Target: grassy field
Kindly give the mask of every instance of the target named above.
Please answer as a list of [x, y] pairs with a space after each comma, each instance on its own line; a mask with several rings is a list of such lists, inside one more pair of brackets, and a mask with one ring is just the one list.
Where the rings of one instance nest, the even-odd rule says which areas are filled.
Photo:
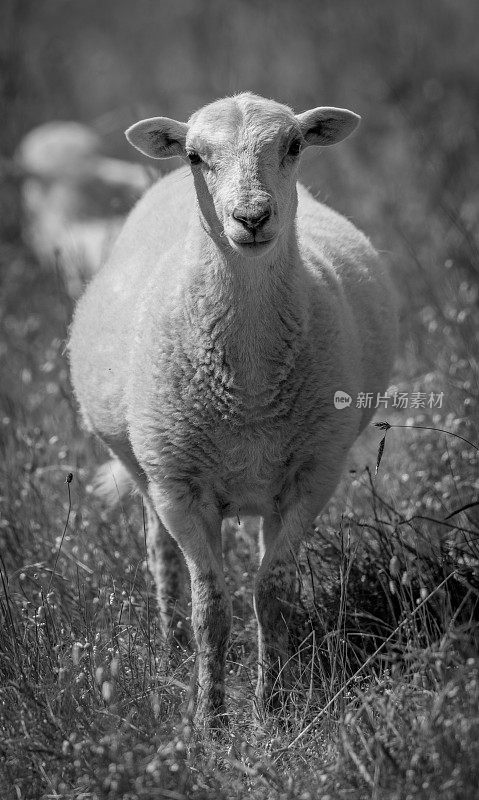
[[[479, 281], [477, 121], [479, 106], [477, 73], [479, 6], [472, 0], [405, 0], [401, 3], [373, 0], [366, 5], [340, 0], [334, 4], [305, 2], [302, 15], [289, 0], [264, 1], [251, 27], [252, 0], [208, 0], [210, 16], [186, 0], [169, 5], [140, 0], [133, 20], [127, 0], [70, 2], [7, 0], [8, 20], [0, 26], [0, 98], [6, 109], [0, 142], [0, 192], [0, 800], [48, 799], [199, 800], [477, 800], [479, 787]], [[364, 116], [358, 136], [321, 156], [305, 155], [302, 180], [366, 230], [391, 264], [402, 304], [400, 347], [391, 384], [409, 395], [408, 407], [379, 409], [376, 419], [394, 426], [387, 430], [369, 427], [351, 452], [340, 487], [304, 543], [300, 559], [294, 625], [293, 688], [283, 714], [258, 726], [252, 718], [256, 663], [252, 584], [257, 559], [253, 523], [225, 535], [225, 564], [234, 607], [234, 627], [228, 658], [227, 697], [231, 725], [222, 737], [208, 739], [191, 724], [190, 683], [192, 653], [164, 649], [159, 635], [154, 588], [148, 569], [141, 502], [134, 496], [112, 511], [103, 508], [88, 487], [105, 453], [81, 428], [69, 381], [65, 347], [73, 306], [56, 265], [40, 266], [21, 239], [18, 186], [6, 167], [27, 128], [51, 118], [82, 119], [103, 135], [108, 155], [128, 156], [121, 130], [140, 117], [160, 113], [182, 119], [205, 101], [244, 88], [291, 103], [298, 111], [322, 102], [352, 107]], [[433, 407], [411, 403], [414, 393], [443, 399]], [[383, 459], [375, 475], [378, 446], [385, 435]]]
[[[293, 671], [295, 678], [289, 704], [280, 718], [258, 726], [251, 720], [255, 677], [255, 630], [251, 591], [256, 556], [248, 523], [226, 547], [228, 580], [234, 600], [234, 631], [229, 653], [228, 700], [232, 723], [226, 735], [210, 742], [192, 728], [189, 710], [191, 653], [165, 651], [159, 638], [153, 586], [147, 567], [141, 505], [136, 497], [112, 513], [102, 508], [88, 490], [93, 468], [104, 456], [80, 429], [70, 388], [64, 349], [72, 307], [58, 274], [42, 271], [23, 247], [13, 245], [2, 249], [1, 349], [0, 672], [0, 797], [5, 798], [302, 798], [477, 798], [479, 767], [478, 599], [479, 595], [477, 386], [471, 386], [471, 360], [460, 351], [471, 344], [462, 327], [478, 323], [473, 293], [448, 325], [451, 367], [445, 376], [438, 351], [436, 369], [407, 376], [410, 366], [404, 354], [399, 360], [396, 382], [409, 388], [448, 386], [448, 407], [464, 408], [462, 416], [447, 411], [383, 412], [378, 418], [400, 425], [418, 425], [447, 429], [472, 442], [432, 430], [393, 428], [387, 431], [383, 458], [377, 477], [374, 468], [381, 431], [374, 427], [363, 436], [352, 453], [341, 487], [304, 545], [299, 572]], [[425, 324], [431, 325], [435, 310], [431, 307]]]

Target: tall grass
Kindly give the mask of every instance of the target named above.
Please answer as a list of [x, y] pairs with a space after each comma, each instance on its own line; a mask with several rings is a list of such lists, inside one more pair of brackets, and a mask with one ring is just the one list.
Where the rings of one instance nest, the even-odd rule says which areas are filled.
[[[478, 597], [477, 452], [464, 441], [433, 431], [390, 430], [378, 477], [372, 475], [379, 436], [374, 430], [360, 443], [339, 492], [308, 537], [298, 567], [298, 591], [291, 634], [296, 648], [292, 661], [293, 686], [282, 713], [258, 726], [252, 722], [256, 661], [251, 586], [256, 557], [248, 522], [226, 561], [234, 605], [234, 630], [228, 658], [228, 703], [232, 723], [222, 739], [208, 741], [191, 725], [190, 652], [165, 649], [158, 634], [154, 592], [147, 568], [141, 504], [135, 497], [109, 515], [89, 495], [89, 477], [100, 452], [78, 428], [63, 355], [69, 310], [57, 276], [43, 273], [22, 249], [16, 249], [3, 264], [2, 326], [9, 353], [0, 418], [1, 475], [0, 562], [0, 796], [8, 798], [71, 797], [260, 798], [474, 798], [479, 779]], [[448, 426], [473, 440], [474, 424], [465, 417]], [[469, 393], [458, 383], [457, 396]], [[33, 302], [22, 303], [26, 292]]]

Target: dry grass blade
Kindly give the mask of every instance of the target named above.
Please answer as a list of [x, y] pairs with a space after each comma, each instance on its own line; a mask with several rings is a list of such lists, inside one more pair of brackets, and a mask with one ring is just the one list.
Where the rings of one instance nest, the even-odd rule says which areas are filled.
[[64, 482], [67, 486], [68, 492], [68, 498], [69, 502], [67, 515], [64, 527], [59, 546], [57, 551], [53, 568], [51, 573], [49, 582], [47, 590], [47, 595], [50, 591], [52, 582], [54, 577], [60, 554], [65, 537], [68, 527], [71, 511], [71, 496], [70, 485], [73, 479], [73, 474], [69, 472], [66, 477]]
[[384, 436], [381, 440], [378, 447], [378, 451], [375, 470], [375, 475], [377, 475], [379, 470], [379, 468], [381, 461], [383, 455], [386, 438], [386, 436]]

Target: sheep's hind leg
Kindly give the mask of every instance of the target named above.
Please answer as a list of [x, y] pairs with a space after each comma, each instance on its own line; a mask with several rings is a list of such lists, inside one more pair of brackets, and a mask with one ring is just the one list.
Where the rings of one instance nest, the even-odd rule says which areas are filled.
[[192, 641], [192, 635], [185, 605], [187, 572], [186, 565], [183, 555], [176, 542], [165, 528], [155, 511], [149, 499], [144, 496], [147, 515], [147, 525], [146, 536], [148, 551], [149, 568], [155, 581], [158, 605], [160, 613], [162, 632], [168, 642], [173, 638], [182, 646], [189, 647]]

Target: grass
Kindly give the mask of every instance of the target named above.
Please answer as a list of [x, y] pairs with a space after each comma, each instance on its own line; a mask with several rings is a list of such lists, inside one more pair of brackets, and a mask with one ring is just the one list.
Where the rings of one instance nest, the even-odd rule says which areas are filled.
[[[298, 570], [298, 594], [292, 630], [295, 646], [292, 693], [282, 715], [258, 727], [252, 720], [256, 659], [251, 587], [256, 557], [247, 524], [227, 553], [228, 581], [234, 603], [234, 629], [229, 653], [227, 689], [231, 723], [223, 738], [208, 740], [192, 726], [189, 702], [192, 659], [188, 652], [165, 650], [158, 634], [154, 592], [146, 561], [141, 505], [136, 497], [108, 515], [87, 491], [92, 470], [104, 455], [79, 428], [63, 351], [72, 308], [58, 275], [43, 272], [21, 246], [2, 249], [0, 465], [0, 797], [9, 798], [206, 798], [376, 799], [385, 800], [476, 798], [479, 781], [479, 694], [478, 667], [479, 529], [475, 376], [464, 327], [478, 323], [474, 297], [458, 291], [455, 301], [466, 317], [448, 316], [453, 367], [445, 361], [440, 339], [428, 365], [411, 355], [406, 342], [398, 372], [409, 389], [448, 385], [448, 407], [442, 410], [384, 414], [390, 424], [378, 476], [372, 475], [381, 433], [371, 428], [355, 449], [338, 492], [305, 543]], [[440, 312], [431, 306], [421, 323], [430, 327]], [[400, 430], [403, 424], [420, 426], [422, 430]], [[437, 428], [456, 433], [451, 438]]]
[[[302, 15], [288, 2], [258, 5], [252, 27], [249, 4], [210, 3], [215, 26], [191, 4], [177, 3], [172, 14], [144, 2], [132, 22], [130, 4], [116, 1], [113, 15], [101, 4], [7, 2], [2, 46], [4, 119], [1, 136], [0, 335], [0, 798], [160, 798], [350, 800], [476, 800], [479, 786], [478, 634], [479, 430], [477, 187], [475, 120], [477, 116], [477, 4], [440, 2], [344, 4], [339, 15], [334, 4], [307, 4]], [[293, 689], [282, 719], [255, 728], [251, 712], [256, 670], [255, 627], [250, 590], [256, 555], [246, 526], [227, 549], [227, 576], [235, 613], [227, 687], [231, 726], [223, 739], [207, 741], [191, 726], [189, 705], [191, 658], [182, 651], [164, 652], [158, 634], [154, 593], [146, 562], [141, 508], [135, 498], [108, 515], [88, 493], [89, 477], [105, 456], [79, 427], [63, 350], [72, 308], [60, 277], [42, 270], [18, 242], [20, 215], [15, 179], [5, 168], [23, 134], [38, 122], [54, 118], [94, 120], [112, 154], [128, 156], [121, 131], [136, 118], [162, 112], [181, 120], [208, 99], [248, 87], [303, 108], [330, 101], [362, 112], [362, 134], [321, 160], [306, 156], [301, 179], [370, 233], [379, 248], [389, 248], [404, 300], [401, 349], [394, 381], [402, 391], [445, 391], [443, 408], [384, 411], [377, 418], [390, 423], [378, 476], [372, 476], [382, 433], [372, 429], [357, 444], [339, 489], [302, 549], [294, 623]]]

